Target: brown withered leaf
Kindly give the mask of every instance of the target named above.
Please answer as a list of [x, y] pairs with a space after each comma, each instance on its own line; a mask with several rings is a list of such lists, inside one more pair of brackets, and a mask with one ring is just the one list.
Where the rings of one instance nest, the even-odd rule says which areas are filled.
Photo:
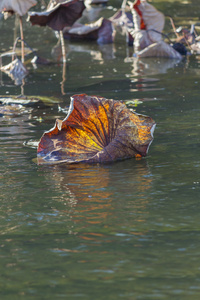
[[32, 11], [28, 13], [29, 17], [29, 21], [34, 25], [44, 26], [48, 26], [54, 30], [58, 31], [62, 30], [65, 26], [72, 26], [77, 19], [79, 19], [82, 15], [82, 13], [85, 8], [85, 6], [83, 1], [75, 0], [69, 0], [65, 1], [63, 0], [64, 1], [60, 1], [55, 6], [53, 1], [51, 6], [50, 5], [46, 11], [42, 12], [32, 12]]
[[130, 111], [122, 101], [117, 101], [97, 96], [89, 96], [85, 94], [75, 95], [71, 98], [71, 102], [68, 115], [63, 121], [57, 120], [54, 128], [49, 131], [44, 133], [39, 143], [37, 152], [39, 164], [50, 163], [63, 163], [61, 162], [72, 163], [84, 162], [91, 163], [102, 163], [125, 159], [133, 157], [139, 157], [146, 156], [149, 146], [153, 139], [153, 133], [155, 126], [155, 122], [149, 117], [137, 114]]
[[72, 40], [96, 40], [98, 44], [104, 44], [113, 43], [115, 34], [115, 31], [110, 20], [109, 20], [102, 17], [101, 18], [94, 22], [89, 24], [84, 25], [79, 23], [75, 23], [70, 29], [66, 27], [63, 31], [64, 38]]

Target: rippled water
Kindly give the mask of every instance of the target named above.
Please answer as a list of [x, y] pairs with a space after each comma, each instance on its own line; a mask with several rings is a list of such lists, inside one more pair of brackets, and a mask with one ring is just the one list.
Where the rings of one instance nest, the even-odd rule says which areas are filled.
[[[199, 118], [200, 108], [199, 95], [200, 71], [199, 56], [193, 55], [180, 62], [164, 59], [146, 59], [139, 61], [130, 58], [131, 48], [126, 48], [124, 36], [118, 35], [114, 44], [101, 47], [93, 43], [71, 43], [66, 41], [67, 57], [66, 73], [63, 79], [63, 63], [54, 63], [48, 66], [40, 66], [36, 69], [28, 62], [29, 73], [23, 87], [14, 85], [13, 81], [6, 75], [2, 74], [1, 96], [20, 95], [21, 91], [26, 95], [54, 97], [51, 102], [41, 102], [24, 104], [20, 101], [11, 101], [0, 106], [0, 137], [1, 153], [0, 192], [1, 214], [0, 239], [1, 299], [117, 299], [168, 299], [195, 300], [200, 298], [200, 272], [199, 255], [200, 239], [199, 212], [200, 186], [199, 133], [200, 127]], [[39, 139], [45, 130], [52, 128], [56, 118], [64, 118], [66, 114], [65, 109], [69, 104], [71, 96], [77, 93], [83, 93], [99, 95], [109, 98], [125, 100], [137, 100], [134, 108], [137, 112], [151, 116], [157, 123], [153, 141], [147, 157], [140, 160], [132, 159], [106, 165], [39, 166], [35, 163], [36, 149], [27, 145]], [[47, 28], [32, 28], [26, 24], [25, 33], [31, 46], [39, 49], [42, 56], [52, 59], [51, 50], [57, 41], [53, 33]], [[156, 1], [157, 6], [164, 11], [176, 14], [175, 22], [188, 22], [190, 12], [194, 21], [198, 17], [191, 5], [199, 5], [197, 1], [181, 3]], [[0, 30], [3, 34], [1, 44], [2, 52], [9, 48], [13, 38], [11, 29], [15, 20], [0, 21]], [[110, 16], [114, 13], [115, 4], [111, 1], [110, 6], [100, 11]]]

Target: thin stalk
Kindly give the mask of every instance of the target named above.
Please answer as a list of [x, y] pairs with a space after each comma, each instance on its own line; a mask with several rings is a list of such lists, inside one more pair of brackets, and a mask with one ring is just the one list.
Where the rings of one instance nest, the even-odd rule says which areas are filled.
[[170, 17], [169, 18], [174, 32], [178, 39], [180, 37], [176, 30], [176, 27], [175, 27], [173, 19]]
[[123, 14], [125, 11], [127, 0], [123, 0], [121, 7]]
[[52, 5], [52, 7], [56, 5], [54, 5], [54, 0], [50, 0], [49, 4], [47, 6], [47, 11]]
[[183, 34], [184, 38], [185, 41], [189, 49], [192, 50], [191, 46], [188, 41], [185, 34]]
[[65, 46], [63, 32], [61, 31], [58, 33], [60, 34], [61, 46], [63, 59], [63, 63], [67, 62], [66, 61], [66, 55]]
[[[15, 15], [15, 23], [14, 32], [14, 36], [13, 49], [15, 47], [15, 43], [17, 38], [17, 32], [19, 24], [19, 17], [16, 13]], [[14, 54], [12, 57], [12, 62], [14, 59]]]
[[59, 32], [60, 36], [61, 46], [62, 51], [63, 63], [62, 78], [61, 87], [61, 91], [62, 95], [65, 95], [64, 88], [64, 83], [66, 79], [66, 55], [65, 46], [63, 32], [61, 31]]
[[21, 15], [19, 21], [20, 19], [20, 29], [21, 43], [21, 60], [23, 64], [25, 60], [24, 58], [25, 56], [24, 47], [24, 42], [23, 27], [22, 18]]

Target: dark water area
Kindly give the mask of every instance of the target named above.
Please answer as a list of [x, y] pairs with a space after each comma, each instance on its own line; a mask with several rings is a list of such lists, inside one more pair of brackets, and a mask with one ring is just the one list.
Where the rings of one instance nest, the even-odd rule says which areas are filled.
[[[42, 56], [52, 61], [51, 65], [39, 65], [35, 67], [31, 64], [32, 54], [26, 57], [26, 65], [29, 72], [22, 85], [16, 86], [13, 80], [4, 73], [1, 74], [0, 96], [10, 100], [0, 105], [0, 205], [1, 211], [0, 234], [0, 299], [96, 299], [179, 300], [197, 300], [200, 296], [200, 266], [199, 259], [200, 237], [200, 161], [199, 156], [200, 104], [199, 100], [200, 68], [200, 55], [191, 55], [181, 61], [151, 58], [138, 60], [132, 58], [132, 48], [126, 45], [125, 36], [118, 31], [114, 44], [100, 46], [93, 42], [75, 42], [65, 41], [67, 60], [65, 67], [52, 56], [52, 47], [56, 51], [57, 38], [50, 28], [31, 27], [24, 19], [24, 34], [28, 44]], [[142, 159], [132, 159], [104, 165], [53, 165], [38, 166], [35, 161], [36, 153], [34, 142], [39, 140], [43, 133], [53, 127], [57, 118], [63, 119], [66, 115], [65, 108], [69, 106], [71, 96], [80, 93], [103, 96], [110, 99], [123, 100], [134, 100], [136, 112], [150, 116], [155, 120], [157, 124], [148, 156]], [[200, 3], [196, 1], [152, 1], [154, 5], [166, 15], [172, 15], [177, 26], [195, 24], [199, 22]], [[0, 19], [0, 53], [9, 50], [13, 43], [14, 25], [15, 17], [6, 20]], [[98, 7], [99, 15], [112, 16], [121, 5], [121, 1], [110, 1], [106, 7]], [[13, 101], [13, 96], [18, 96], [22, 93], [27, 96], [44, 97], [50, 100], [25, 103], [19, 98]], [[166, 32], [171, 31], [169, 21], [166, 16]]]

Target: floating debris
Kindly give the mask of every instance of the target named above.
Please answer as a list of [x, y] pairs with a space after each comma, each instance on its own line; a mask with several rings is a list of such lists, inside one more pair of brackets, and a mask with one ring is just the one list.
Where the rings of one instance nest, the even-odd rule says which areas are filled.
[[5, 105], [20, 104], [18, 105], [28, 106], [32, 107], [40, 105], [51, 106], [59, 103], [63, 101], [62, 100], [57, 98], [52, 97], [40, 96], [32, 96], [34, 95], [28, 96], [22, 95], [18, 96], [14, 96], [14, 95], [6, 97], [7, 96], [0, 95], [0, 104]]

